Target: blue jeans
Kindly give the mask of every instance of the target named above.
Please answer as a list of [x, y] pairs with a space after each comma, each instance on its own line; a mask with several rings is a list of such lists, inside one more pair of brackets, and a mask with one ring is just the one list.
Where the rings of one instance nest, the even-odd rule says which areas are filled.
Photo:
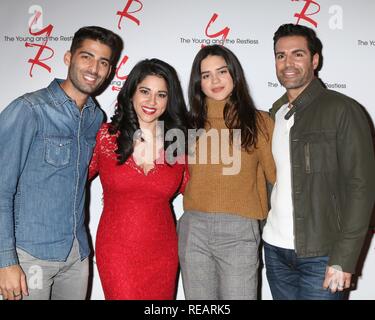
[[339, 300], [343, 299], [343, 292], [332, 293], [328, 290], [323, 288], [323, 284], [328, 260], [328, 256], [301, 258], [297, 257], [295, 251], [290, 249], [285, 249], [274, 246], [264, 242], [265, 261], [267, 278], [271, 291], [274, 300]]

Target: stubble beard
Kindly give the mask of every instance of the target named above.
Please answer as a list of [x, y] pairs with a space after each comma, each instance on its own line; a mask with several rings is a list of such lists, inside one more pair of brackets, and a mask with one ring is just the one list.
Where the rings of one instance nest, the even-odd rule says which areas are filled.
[[[69, 69], [69, 78], [75, 89], [82, 93], [82, 94], [91, 95], [97, 91], [102, 84], [102, 78], [98, 78], [95, 84], [95, 85], [92, 86], [88, 84], [83, 83], [84, 79], [81, 80], [79, 79], [80, 75], [83, 79], [83, 74], [84, 72], [78, 69], [77, 69], [73, 64], [70, 71]], [[98, 74], [94, 76], [98, 77]]]

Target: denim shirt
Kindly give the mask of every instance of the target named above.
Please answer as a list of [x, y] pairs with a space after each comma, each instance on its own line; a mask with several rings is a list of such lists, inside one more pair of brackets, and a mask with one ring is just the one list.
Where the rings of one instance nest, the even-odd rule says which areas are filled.
[[32, 93], [28, 93], [16, 99], [0, 113], [0, 268], [18, 263], [16, 247], [24, 250], [38, 259], [54, 261], [66, 261], [73, 243], [74, 237], [78, 239], [81, 259], [86, 258], [90, 252], [84, 220], [85, 189], [88, 165], [91, 158], [97, 132], [103, 120], [103, 112], [90, 97], [81, 111], [62, 89], [59, 84], [62, 80], [54, 79], [48, 87]]

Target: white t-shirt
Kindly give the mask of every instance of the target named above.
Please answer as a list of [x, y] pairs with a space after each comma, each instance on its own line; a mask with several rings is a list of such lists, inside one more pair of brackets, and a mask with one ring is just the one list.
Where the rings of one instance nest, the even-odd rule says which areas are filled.
[[288, 104], [284, 104], [278, 111], [275, 116], [275, 126], [273, 134], [272, 147], [272, 151], [276, 166], [276, 170], [277, 174], [276, 181], [271, 194], [271, 209], [268, 216], [266, 224], [263, 230], [263, 238], [265, 242], [275, 246], [287, 249], [294, 249], [294, 232], [293, 211], [291, 177], [290, 146], [290, 130], [294, 123], [294, 114], [286, 121], [285, 116], [289, 110]]

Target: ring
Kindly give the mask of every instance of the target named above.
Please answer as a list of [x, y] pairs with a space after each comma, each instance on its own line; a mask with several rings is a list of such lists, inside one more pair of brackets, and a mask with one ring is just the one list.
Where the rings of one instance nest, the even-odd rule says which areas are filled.
[[21, 293], [16, 294], [16, 293], [13, 292], [13, 296], [16, 297], [21, 296]]
[[337, 288], [339, 289], [343, 289], [345, 287], [342, 285], [338, 285]]

